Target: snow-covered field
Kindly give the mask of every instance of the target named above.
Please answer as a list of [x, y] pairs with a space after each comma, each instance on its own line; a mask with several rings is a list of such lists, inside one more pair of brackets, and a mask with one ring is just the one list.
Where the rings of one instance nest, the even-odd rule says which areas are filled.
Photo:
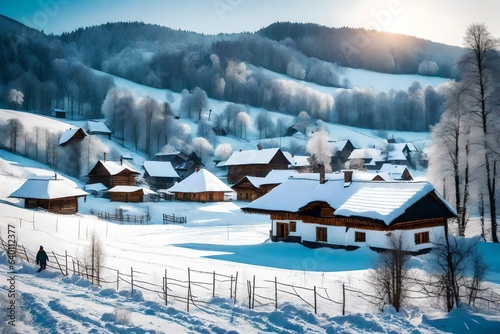
[[[268, 238], [269, 220], [267, 216], [241, 214], [239, 209], [243, 202], [205, 203], [164, 202], [133, 204], [116, 203], [90, 196], [80, 202], [80, 215], [63, 216], [23, 209], [20, 201], [7, 197], [31, 175], [52, 175], [43, 165], [0, 150], [0, 235], [5, 241], [11, 233], [30, 252], [35, 252], [41, 244], [49, 253], [66, 254], [84, 261], [89, 236], [94, 230], [100, 237], [105, 249], [105, 266], [130, 275], [132, 269], [140, 286], [149, 286], [141, 280], [161, 287], [166, 270], [169, 278], [185, 282], [190, 268], [191, 280], [202, 283], [191, 287], [195, 302], [187, 313], [185, 300], [171, 296], [166, 307], [161, 294], [136, 287], [132, 297], [129, 277], [124, 274], [116, 287], [116, 271], [105, 269], [103, 277], [111, 282], [95, 288], [85, 277], [74, 275], [69, 264], [69, 276], [63, 276], [56, 268], [37, 274], [35, 263], [17, 260], [15, 275], [10, 272], [5, 254], [0, 258], [0, 299], [5, 306], [13, 299], [8, 297], [9, 288], [14, 287], [16, 291], [16, 332], [21, 333], [181, 333], [185, 332], [200, 333], [358, 333], [362, 332], [423, 333], [493, 333], [500, 327], [500, 315], [482, 313], [466, 307], [446, 314], [442, 305], [413, 301], [399, 314], [389, 308], [383, 313], [351, 291], [346, 292], [346, 316], [341, 314], [342, 284], [352, 290], [369, 291], [366, 278], [376, 259], [376, 253], [364, 248], [354, 251], [323, 249], [309, 249], [297, 244], [271, 243]], [[89, 214], [90, 210], [114, 212], [118, 207], [131, 214], [144, 214], [148, 209], [152, 217], [150, 225], [123, 225], [100, 220]], [[296, 288], [303, 299], [278, 291], [278, 309], [274, 309], [275, 281], [309, 289]], [[186, 216], [189, 223], [181, 225], [162, 225], [161, 213]], [[221, 277], [239, 276], [234, 286], [223, 280], [216, 284], [216, 298], [212, 297], [212, 275], [214, 271]], [[255, 275], [257, 295], [254, 310], [248, 307], [248, 281], [252, 282]], [[493, 256], [488, 259], [492, 272], [488, 279], [499, 284], [500, 268]], [[417, 271], [425, 267], [425, 255], [412, 259], [412, 265]], [[8, 324], [7, 312], [0, 314], [0, 324], [7, 333], [12, 332]], [[186, 288], [171, 286], [171, 295], [183, 296], [188, 292]], [[314, 313], [311, 288], [318, 288], [317, 313]], [[496, 248], [489, 244], [484, 253], [494, 253]], [[12, 286], [8, 280], [13, 276], [15, 280]], [[280, 286], [280, 290], [290, 290], [285, 286]], [[50, 263], [55, 266], [53, 255]]]

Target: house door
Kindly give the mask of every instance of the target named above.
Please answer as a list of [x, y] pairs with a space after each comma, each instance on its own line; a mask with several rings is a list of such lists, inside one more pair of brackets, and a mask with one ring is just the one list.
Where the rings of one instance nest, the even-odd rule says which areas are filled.
[[278, 240], [281, 239], [285, 239], [288, 237], [289, 233], [289, 225], [284, 223], [277, 223], [276, 226], [277, 233], [276, 235]]

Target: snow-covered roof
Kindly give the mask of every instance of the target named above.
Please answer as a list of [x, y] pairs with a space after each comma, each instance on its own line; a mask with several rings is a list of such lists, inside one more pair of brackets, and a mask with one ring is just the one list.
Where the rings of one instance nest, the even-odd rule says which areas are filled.
[[[389, 224], [417, 201], [434, 190], [432, 184], [425, 182], [378, 182], [356, 181], [351, 182], [349, 186], [345, 186], [344, 179], [341, 173], [325, 175], [327, 181], [322, 185], [315, 179], [308, 175], [304, 179], [302, 174], [290, 178], [262, 197], [252, 202], [244, 208], [274, 211], [297, 212], [303, 207], [311, 202], [320, 201], [326, 202], [334, 209], [337, 216], [359, 216], [373, 219], [377, 219]], [[441, 198], [441, 199], [452, 213], [456, 212]]]
[[342, 151], [346, 144], [347, 144], [348, 140], [343, 140], [341, 141], [329, 141], [328, 144], [329, 147], [332, 148], [333, 153], [340, 151]]
[[108, 189], [104, 184], [100, 183], [94, 183], [92, 184], [88, 184], [85, 186], [85, 190], [88, 191], [103, 191]]
[[401, 165], [385, 163], [381, 166], [380, 171], [381, 172], [393, 173], [401, 175], [407, 168], [407, 166], [405, 165]]
[[89, 133], [94, 134], [92, 133], [110, 134], [112, 133], [110, 129], [106, 126], [104, 122], [92, 120], [89, 120], [87, 123], [87, 129]]
[[288, 160], [290, 161], [290, 165], [294, 167], [302, 167], [309, 166], [310, 164], [309, 160], [309, 156], [302, 156], [292, 155], [291, 153], [284, 151], [283, 152], [283, 153]]
[[140, 174], [137, 170], [128, 164], [124, 161], [123, 162], [109, 161], [100, 160], [100, 162], [109, 173], [111, 175], [116, 175], [120, 173], [124, 170], [126, 169], [130, 171], [135, 173]]
[[300, 173], [295, 170], [271, 170], [266, 176], [263, 180], [263, 184], [278, 184], [283, 182], [289, 178], [290, 177], [296, 175], [300, 175], [298, 174]]
[[173, 193], [178, 192], [188, 193], [211, 192], [234, 192], [231, 188], [210, 172], [205, 169], [201, 169], [196, 172], [190, 175], [186, 178], [180, 182], [168, 189], [168, 191]]
[[58, 179], [50, 178], [52, 179], [37, 178], [35, 179], [29, 179], [18, 189], [11, 194], [10, 197], [17, 198], [49, 199], [57, 199], [71, 197], [80, 197], [89, 194], [80, 188], [76, 188], [70, 185], [63, 179]]
[[156, 194], [157, 193], [145, 187], [133, 186], [116, 186], [108, 190], [108, 192], [117, 193], [133, 193], [131, 192], [142, 191], [146, 195], [152, 194]]
[[268, 164], [280, 149], [278, 148], [272, 148], [268, 149], [262, 149], [239, 151], [233, 152], [229, 159], [225, 162], [225, 166], [239, 165], [258, 164]]
[[173, 167], [171, 163], [172, 162], [160, 161], [145, 161], [143, 165], [144, 168], [151, 177], [159, 177], [178, 178], [179, 176], [178, 174]]
[[71, 128], [67, 130], [61, 135], [61, 136], [59, 140], [59, 145], [62, 145], [67, 142], [81, 129], [84, 133], [86, 135], [85, 131], [82, 130], [84, 129], [78, 128]]
[[383, 161], [386, 159], [383, 159], [381, 149], [373, 148], [362, 148], [360, 149], [354, 149], [351, 153], [348, 159], [350, 160], [355, 159], [371, 159], [375, 161]]
[[393, 151], [389, 151], [388, 154], [387, 160], [390, 161], [400, 161], [407, 160], [407, 159], [403, 151], [397, 150]]

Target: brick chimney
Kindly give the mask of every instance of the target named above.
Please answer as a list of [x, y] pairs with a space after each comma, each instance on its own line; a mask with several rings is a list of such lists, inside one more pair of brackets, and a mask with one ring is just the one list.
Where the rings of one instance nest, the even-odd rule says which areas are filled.
[[352, 181], [353, 171], [351, 170], [345, 170], [343, 171], [344, 175], [344, 183], [351, 183]]
[[319, 178], [320, 184], [324, 184], [325, 182], [325, 167], [322, 163], [319, 167]]
[[103, 157], [103, 161], [106, 162], [107, 153], [105, 152], [104, 151]]
[[262, 146], [259, 144], [258, 143], [257, 148], [258, 150], [262, 150]]
[[198, 172], [199, 172], [200, 168], [198, 164], [195, 168], [195, 171]]
[[120, 156], [120, 165], [123, 165], [123, 156]]

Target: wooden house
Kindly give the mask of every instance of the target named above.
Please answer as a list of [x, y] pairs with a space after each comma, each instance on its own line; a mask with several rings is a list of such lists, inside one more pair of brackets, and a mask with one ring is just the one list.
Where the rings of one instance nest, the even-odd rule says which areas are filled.
[[441, 197], [429, 182], [379, 182], [348, 180], [345, 175], [339, 173], [322, 176], [315, 174], [315, 176], [301, 174], [292, 177], [268, 193], [241, 209], [246, 213], [270, 215], [271, 221], [270, 235], [273, 241], [299, 242], [309, 247], [318, 247], [325, 246], [352, 249], [367, 245], [375, 250], [391, 248], [388, 236], [397, 233], [403, 236], [408, 251], [416, 253], [428, 251], [443, 233], [447, 219], [456, 217], [456, 211]]
[[60, 138], [59, 141], [58, 145], [60, 146], [64, 146], [74, 142], [78, 142], [84, 139], [87, 135], [87, 133], [81, 128], [70, 128], [63, 133]]
[[239, 181], [231, 187], [237, 194], [237, 200], [246, 201], [252, 201], [262, 196], [267, 193], [290, 177], [299, 173], [295, 170], [273, 170], [265, 177], [258, 177], [246, 176]]
[[411, 173], [406, 165], [399, 165], [386, 163], [384, 164], [383, 164], [380, 170], [381, 173], [388, 173], [394, 181], [395, 180], [399, 180], [412, 181], [413, 177]]
[[150, 187], [155, 190], [162, 189], [166, 189], [171, 187], [180, 179], [177, 173], [170, 162], [166, 161], [145, 161], [143, 165], [144, 171], [143, 179], [147, 182]]
[[54, 108], [53, 111], [54, 116], [57, 118], [65, 119], [67, 114], [67, 111], [63, 109], [59, 108]]
[[233, 153], [230, 157], [224, 164], [228, 169], [227, 181], [232, 184], [237, 182], [246, 176], [264, 177], [272, 170], [284, 170], [288, 169], [291, 163], [279, 148], [263, 149], [259, 145], [259, 149], [255, 150], [238, 151]]
[[333, 171], [337, 171], [343, 169], [351, 154], [355, 148], [353, 144], [352, 144], [350, 140], [345, 140], [341, 141], [333, 141], [328, 143], [328, 144], [332, 150], [333, 154], [331, 158], [331, 166]]
[[168, 192], [175, 194], [175, 199], [181, 201], [206, 202], [216, 202], [225, 200], [225, 195], [233, 192], [233, 190], [210, 172], [205, 169], [197, 169], [197, 171], [175, 185], [168, 189]]
[[111, 201], [126, 202], [136, 202], [134, 203], [144, 202], [148, 201], [148, 196], [158, 195], [155, 192], [143, 187], [133, 186], [116, 186], [106, 191], [109, 195]]
[[379, 170], [382, 165], [386, 162], [386, 157], [380, 148], [365, 148], [363, 149], [354, 149], [349, 156], [348, 161], [348, 168], [353, 169], [358, 169]]
[[103, 183], [108, 189], [119, 185], [128, 186], [136, 186], [136, 177], [141, 174], [131, 166], [126, 164], [121, 158], [119, 162], [106, 160], [106, 154], [104, 154], [104, 160], [99, 160], [89, 173], [88, 176], [90, 184], [95, 183]]
[[155, 156], [154, 161], [170, 162], [181, 180], [184, 179], [195, 172], [200, 166], [204, 166], [200, 158], [193, 152], [189, 155], [182, 152], [174, 152], [170, 153], [160, 153]]
[[107, 127], [105, 123], [97, 120], [89, 120], [86, 125], [87, 129], [87, 133], [93, 135], [103, 135], [108, 137], [108, 139], [112, 139], [111, 138], [112, 131]]
[[29, 179], [18, 189], [8, 197], [24, 199], [24, 208], [37, 208], [39, 207], [45, 209], [49, 212], [63, 214], [73, 214], [78, 212], [78, 200], [79, 198], [87, 195], [88, 193], [67, 183], [64, 179], [57, 178], [57, 174], [54, 178], [45, 178]]

